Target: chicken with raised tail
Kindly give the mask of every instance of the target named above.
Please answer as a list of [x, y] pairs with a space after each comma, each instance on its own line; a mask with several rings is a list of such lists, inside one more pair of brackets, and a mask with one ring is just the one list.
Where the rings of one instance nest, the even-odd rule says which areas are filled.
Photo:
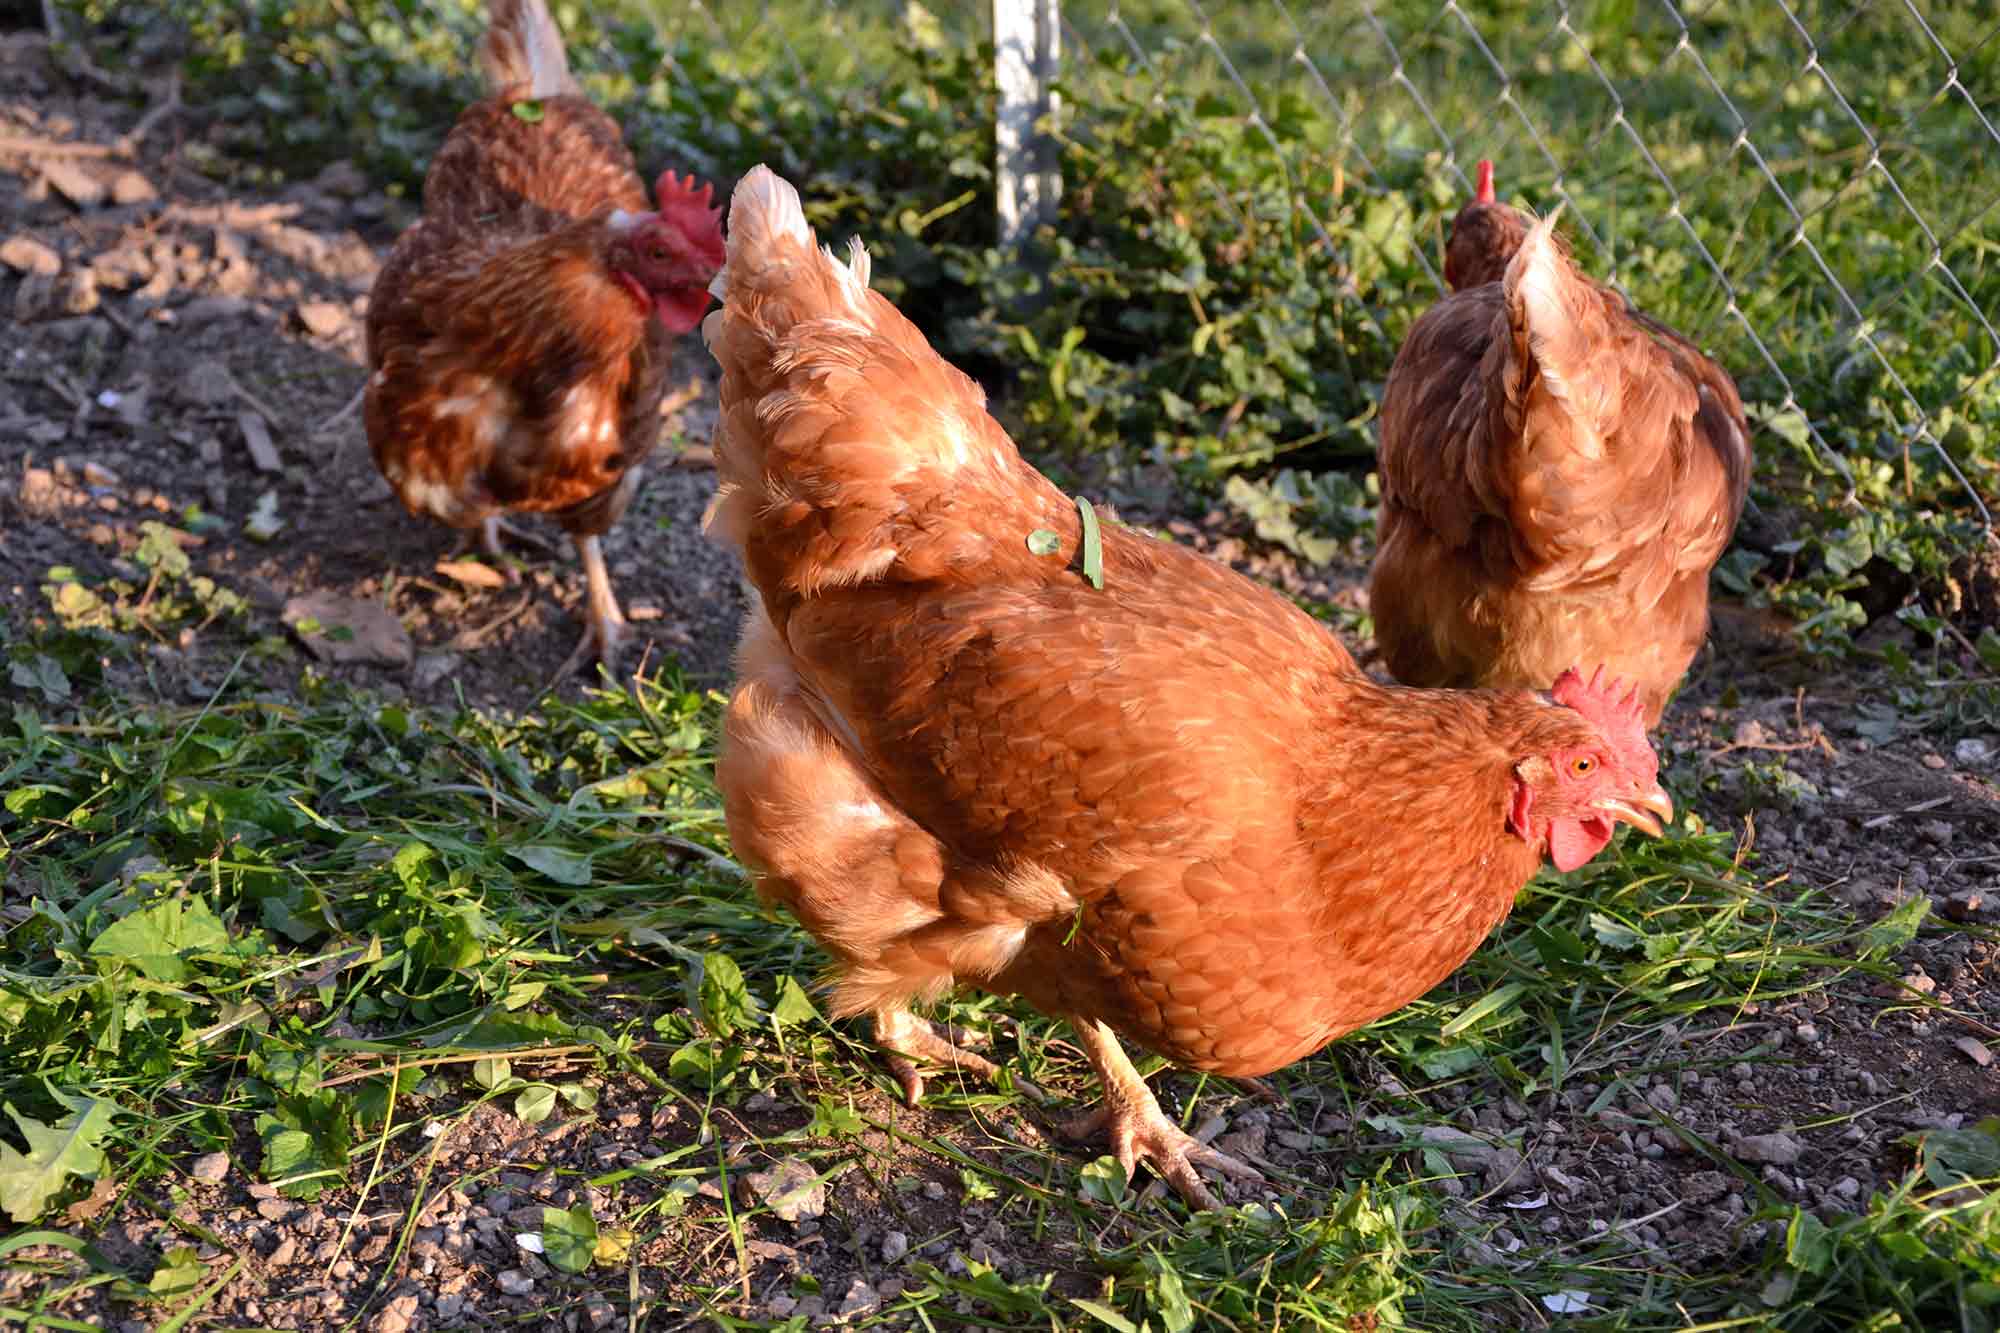
[[1020, 997], [1073, 1027], [1105, 1090], [1094, 1117], [1129, 1173], [1142, 1158], [1198, 1206], [1212, 1202], [1197, 1165], [1250, 1179], [1255, 1169], [1197, 1142], [1168, 1119], [1120, 1046], [1123, 1037], [1190, 1068], [1251, 1077], [1283, 1066], [1420, 995], [1459, 965], [1499, 921], [1544, 858], [1571, 870], [1602, 850], [1621, 821], [1657, 835], [1671, 810], [1633, 700], [1597, 675], [1565, 674], [1550, 694], [1411, 690], [1372, 683], [1324, 627], [1278, 595], [1199, 555], [1099, 518], [1028, 465], [984, 407], [983, 393], [869, 285], [869, 257], [857, 242], [844, 264], [816, 244], [792, 186], [760, 167], [739, 183], [730, 206], [728, 256], [703, 333], [721, 365], [717, 496], [705, 520], [712, 535], [739, 552], [759, 596], [746, 622], [717, 772], [733, 842], [765, 897], [787, 907], [832, 955], [832, 1011], [873, 1017], [875, 1037], [913, 1102], [927, 1063], [990, 1077], [999, 1070], [911, 1012], [962, 984]]
[[1752, 461], [1748, 425], [1729, 373], [1678, 334], [1578, 271], [1554, 232], [1555, 216], [1533, 223], [1494, 196], [1491, 162], [1481, 162], [1474, 199], [1453, 220], [1444, 273], [1452, 291], [1414, 323], [1389, 373], [1380, 413], [1378, 550], [1371, 576], [1371, 610], [1385, 663], [1397, 679], [1412, 685], [1544, 688], [1574, 662], [1602, 663], [1637, 686], [1649, 727], [1655, 724], [1708, 632], [1708, 576], [1730, 539], [1747, 496]]
[[562, 39], [542, 0], [493, 0], [479, 54], [491, 95], [464, 110], [428, 169], [422, 217], [401, 235], [372, 288], [366, 324], [370, 377], [365, 388], [364, 421], [376, 464], [408, 510], [462, 529], [477, 529], [488, 553], [498, 558], [503, 514], [546, 512], [573, 538], [587, 578], [586, 633], [561, 674], [594, 656], [614, 665], [626, 630], [599, 541], [627, 508], [661, 428], [660, 413], [674, 336], [694, 330], [710, 302], [706, 287], [724, 259], [719, 218], [709, 188], [664, 172], [650, 201], [616, 124], [582, 94], [570, 71]]

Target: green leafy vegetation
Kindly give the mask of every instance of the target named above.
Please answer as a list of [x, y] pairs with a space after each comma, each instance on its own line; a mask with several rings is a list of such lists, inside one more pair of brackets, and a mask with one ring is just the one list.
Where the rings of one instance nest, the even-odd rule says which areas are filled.
[[[1437, 249], [1473, 156], [1497, 158], [1504, 192], [1544, 208], [1564, 202], [1579, 258], [1733, 367], [1758, 430], [1755, 534], [1721, 575], [1730, 592], [1790, 614], [1808, 644], [1842, 652], [1865, 619], [1913, 598], [1935, 615], [1991, 618], [1994, 608], [1955, 604], [1983, 525], [1976, 498], [2000, 498], [2000, 353], [1992, 328], [2000, 277], [1979, 219], [1992, 207], [1991, 171], [1967, 189], [1960, 168], [1996, 160], [1974, 91], [2000, 84], [2000, 49], [1975, 11], [1950, 8], [1921, 21], [1892, 7], [1794, 27], [1777, 11], [1739, 22], [1699, 16], [1683, 38], [1670, 10], [1611, 3], [1557, 25], [1547, 15], [1378, 5], [1378, 19], [1257, 4], [1214, 16], [1213, 43], [1184, 5], [1151, 1], [1075, 14], [1055, 134], [1066, 184], [1061, 216], [1020, 265], [992, 248], [991, 59], [976, 22], [960, 11], [772, 4], [751, 15], [566, 7], [560, 16], [587, 87], [619, 113], [640, 159], [727, 180], [763, 160], [800, 185], [825, 237], [865, 236], [879, 285], [961, 362], [1001, 387], [1000, 407], [1038, 454], [1092, 470], [1165, 463], [1200, 489], [1284, 467], [1341, 491], [1331, 506], [1238, 487], [1227, 495], [1309, 560], [1367, 524], [1374, 404], [1403, 330], [1436, 295]], [[356, 157], [395, 187], [414, 192], [427, 154], [475, 85], [467, 58], [478, 21], [470, 2], [221, 6], [174, 0], [193, 37], [193, 67], [222, 100], [230, 146], [265, 170], [306, 173], [332, 157]]]
[[[1277, 1078], [1281, 1092], [1324, 1099], [1358, 1118], [1332, 1189], [1300, 1196], [1298, 1212], [1253, 1205], [1165, 1224], [1109, 1158], [1003, 1140], [980, 1147], [914, 1135], [882, 1117], [894, 1084], [856, 1035], [827, 1024], [808, 995], [818, 952], [792, 924], [759, 908], [725, 856], [710, 769], [715, 699], [666, 682], [510, 717], [427, 711], [329, 688], [295, 703], [236, 693], [187, 707], [70, 698], [57, 713], [22, 700], [0, 731], [0, 768], [17, 774], [0, 821], [0, 854], [24, 904], [0, 946], [0, 1089], [25, 1147], [0, 1146], [0, 1194], [17, 1224], [44, 1224], [94, 1182], [153, 1192], [194, 1154], [253, 1143], [247, 1165], [283, 1197], [341, 1207], [371, 1186], [384, 1147], [420, 1159], [422, 1131], [492, 1102], [523, 1123], [594, 1117], [606, 1082], [637, 1075], [706, 1124], [760, 1096], [801, 1099], [798, 1127], [757, 1141], [827, 1177], [902, 1170], [882, 1150], [917, 1151], [955, 1170], [966, 1198], [1033, 1212], [1086, 1247], [1092, 1289], [918, 1263], [898, 1309], [946, 1299], [1041, 1327], [1177, 1328], [1366, 1319], [1381, 1327], [1486, 1327], [1500, 1302], [1587, 1291], [1593, 1311], [1632, 1305], [1626, 1328], [1672, 1326], [1667, 1309], [1774, 1311], [1785, 1328], [1835, 1328], [1828, 1312], [1901, 1303], [1918, 1328], [1956, 1294], [1986, 1291], [1996, 1240], [1991, 1127], [1922, 1137], [1911, 1173], [1860, 1211], [1834, 1221], [1780, 1209], [1763, 1274], [1641, 1270], [1611, 1239], [1495, 1262], [1470, 1216], [1426, 1183], [1456, 1170], [1434, 1137], [1450, 1100], [1616, 1099], [1654, 1073], [1702, 1068], [1674, 1032], [1822, 986], [1841, 969], [1894, 975], [1888, 961], [1925, 924], [1921, 902], [1864, 927], [1809, 890], [1761, 885], [1729, 860], [1727, 838], [1688, 827], [1661, 842], [1625, 839], [1581, 877], [1536, 881], [1504, 929], [1452, 981], [1414, 1005]], [[535, 1241], [552, 1268], [585, 1280], [662, 1235], [741, 1224], [690, 1206], [715, 1160], [698, 1135], [660, 1158], [595, 1176], [600, 1204], [545, 1209]], [[1095, 1095], [1089, 1069], [1039, 1014], [968, 994], [947, 1006], [949, 1021], [983, 1027], [1007, 1011], [1019, 1029], [1008, 1067], [1079, 1102]], [[1029, 1113], [1019, 1095], [937, 1080], [928, 1099], [946, 1117]], [[197, 1269], [169, 1254], [152, 1275], [108, 1268], [130, 1299], [189, 1300]], [[679, 1278], [697, 1304], [731, 1300], [732, 1279]]]
[[[926, 1138], [883, 1113], [896, 1088], [853, 1030], [827, 1023], [810, 996], [821, 954], [794, 925], [760, 906], [729, 860], [711, 774], [716, 699], [671, 679], [513, 715], [427, 711], [305, 679], [296, 699], [226, 683], [199, 705], [134, 704], [104, 687], [121, 636], [174, 636], [243, 614], [234, 594], [194, 574], [169, 525], [149, 524], [129, 577], [47, 577], [52, 629], [7, 643], [8, 715], [0, 719], [0, 874], [8, 888], [0, 991], [0, 1205], [17, 1225], [50, 1227], [99, 1184], [162, 1196], [192, 1155], [227, 1150], [285, 1198], [358, 1208], [388, 1151], [418, 1162], [427, 1128], [491, 1106], [530, 1126], [595, 1116], [608, 1085], [630, 1079], [687, 1116], [659, 1153], [588, 1176], [602, 1203], [544, 1210], [536, 1235], [553, 1269], [622, 1286], [647, 1243], [689, 1233], [740, 1259], [745, 1204], [717, 1138], [803, 1157], [818, 1180], [862, 1170], [892, 1199], [916, 1187], [907, 1152], [1020, 1230], [1063, 1244], [1062, 1272], [923, 1263], [888, 1312], [947, 1324], [960, 1301], [993, 1326], [1180, 1330], [1211, 1327], [1486, 1328], [1562, 1313], [1582, 1327], [1992, 1328], [2000, 1268], [1992, 1126], [1924, 1133], [1900, 1179], [1832, 1220], [1761, 1192], [1761, 1272], [1638, 1256], [1612, 1236], [1511, 1251], [1445, 1187], [1461, 1170], [1435, 1133], [1508, 1098], [1627, 1106], [1645, 1078], [1711, 1069], [1681, 1034], [1857, 973], [1880, 975], [1927, 921], [1920, 901], [1865, 926], [1809, 886], [1764, 880], [1695, 820], [1657, 844], [1626, 839], [1579, 877], [1538, 879], [1495, 939], [1438, 991], [1276, 1080], [1350, 1120], [1310, 1149], [1341, 1154], [1332, 1185], [1282, 1208], [1163, 1214], [1113, 1162], [1039, 1139]], [[951, 16], [779, 6], [660, 26], [633, 10], [557, 6], [585, 82], [627, 125], [641, 161], [727, 179], [761, 159], [801, 184], [826, 239], [866, 236], [883, 290], [983, 379], [1030, 449], [1077, 478], [1166, 469], [1309, 562], [1361, 549], [1373, 527], [1372, 411], [1402, 329], [1432, 297], [1437, 231], [1464, 188], [1413, 99], [1380, 97], [1387, 60], [1374, 38], [1221, 12], [1216, 45], [1194, 41], [1180, 6], [1139, 4], [1123, 15], [1143, 59], [1089, 6], [1056, 124], [1067, 185], [1062, 215], [1025, 265], [992, 249], [991, 54]], [[1717, 576], [1726, 592], [1793, 612], [1810, 644], [1845, 651], [1868, 603], [1899, 604], [1914, 647], [1879, 648], [1895, 679], [1870, 726], [1990, 726], [2000, 641], [1943, 594], [1976, 526], [1968, 494], [1913, 432], [1912, 401], [1979, 493], [1994, 496], [2000, 380], [1980, 313], [2000, 305], [2000, 273], [1957, 172], [1994, 159], [1956, 100], [1899, 120], [1930, 87], [1894, 12], [1835, 25], [1820, 52], [1862, 114], [1902, 126], [1886, 156], [1921, 223], [1858, 160], [1827, 93], [1757, 54], [1791, 39], [1769, 14], [1695, 35], [1763, 142], [1802, 145], [1781, 176], [1830, 275], [1788, 236], [1786, 211], [1733, 167], [1735, 125], [1688, 67], [1651, 77], [1675, 35], [1631, 4], [1577, 11], [1578, 42], [1480, 19], [1565, 174], [1586, 260], [1730, 360], [1760, 421], [1757, 499], [1773, 538], [1735, 551]], [[221, 148], [189, 156], [216, 174], [299, 177], [347, 157], [407, 196], [472, 83], [473, 3], [168, 1], [189, 32], [190, 98], [216, 110]], [[1462, 36], [1428, 26], [1435, 7], [1379, 6], [1430, 112], [1536, 204], [1552, 203], [1556, 173], [1523, 145]], [[1034, 1012], [969, 995], [946, 1007], [951, 1022], [1010, 1031], [1007, 1066], [1072, 1100], [1095, 1096], [1088, 1068]], [[0, 1245], [71, 1252], [122, 1299], [198, 1311], [209, 1271], [177, 1247], [148, 1275], [124, 1270], [66, 1231], [24, 1230]], [[1662, 186], [1608, 121], [1585, 52], [1607, 68], [1677, 189]], [[936, 1079], [929, 1102], [947, 1117], [1035, 1118], [1019, 1095]], [[1741, 770], [1744, 804], [1784, 806], [1815, 794], [1780, 762]], [[720, 1266], [675, 1274], [674, 1301], [720, 1319], [736, 1280]], [[1971, 86], [1991, 87], [1999, 47], [1939, 15]], [[792, 1128], [744, 1130], [743, 1108], [762, 1095], [798, 1111]], [[1664, 217], [1693, 231], [1732, 277], [1720, 287]], [[120, 5], [88, 4], [112, 36], [145, 32]], [[1644, 1123], [1693, 1151], [1722, 1156], [1660, 1112]], [[1941, 288], [1924, 227], [1965, 298]], [[1218, 48], [1260, 97], [1256, 121]], [[1290, 56], [1303, 37], [1325, 86]], [[1162, 1078], [1197, 1099], [1215, 1085]]]

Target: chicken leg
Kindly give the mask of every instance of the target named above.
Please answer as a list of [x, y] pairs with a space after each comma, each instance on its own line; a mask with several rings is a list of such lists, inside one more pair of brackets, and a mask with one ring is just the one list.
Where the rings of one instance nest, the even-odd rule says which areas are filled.
[[587, 594], [585, 611], [586, 631], [576, 648], [555, 675], [552, 684], [564, 680], [585, 662], [594, 659], [601, 662], [616, 675], [619, 652], [629, 632], [611, 584], [597, 534], [575, 536], [575, 544], [586, 574]]
[[[874, 1017], [875, 1043], [903, 1089], [907, 1106], [917, 1106], [926, 1085], [918, 1066], [920, 1062], [962, 1069], [990, 1082], [998, 1082], [1000, 1067], [986, 1058], [954, 1044], [948, 1030], [942, 1035], [936, 1026], [898, 1006], [878, 1010]], [[1012, 1086], [1040, 1106], [1047, 1098], [1037, 1086], [1016, 1076]]]
[[1200, 1142], [1170, 1121], [1108, 1027], [1100, 1021], [1070, 1014], [1067, 1020], [1078, 1035], [1086, 1055], [1104, 1087], [1104, 1104], [1068, 1127], [1072, 1137], [1089, 1137], [1101, 1130], [1108, 1133], [1113, 1154], [1131, 1180], [1139, 1160], [1144, 1159], [1196, 1209], [1213, 1209], [1219, 1206], [1193, 1169], [1198, 1164], [1250, 1183], [1263, 1183], [1264, 1177], [1252, 1167]]

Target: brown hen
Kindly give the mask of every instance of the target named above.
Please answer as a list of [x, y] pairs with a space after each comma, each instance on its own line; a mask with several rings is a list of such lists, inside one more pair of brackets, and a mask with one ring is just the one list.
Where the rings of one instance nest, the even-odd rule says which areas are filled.
[[1580, 273], [1559, 245], [1551, 218], [1533, 225], [1493, 196], [1491, 163], [1480, 163], [1477, 197], [1453, 220], [1444, 273], [1454, 290], [1413, 325], [1390, 372], [1380, 413], [1381, 506], [1370, 594], [1376, 634], [1390, 672], [1409, 685], [1543, 688], [1577, 662], [1599, 663], [1636, 684], [1651, 727], [1707, 634], [1709, 573], [1731, 537], [1747, 493], [1751, 464], [1747, 423], [1731, 376], [1686, 340]]
[[710, 301], [705, 287], [722, 262], [721, 227], [707, 187], [662, 174], [654, 211], [616, 124], [585, 98], [571, 76], [560, 35], [541, 0], [492, 0], [480, 56], [492, 95], [463, 112], [426, 173], [423, 217], [402, 234], [374, 284], [366, 322], [371, 377], [365, 391], [365, 424], [377, 466], [409, 510], [460, 528], [477, 528], [496, 559], [503, 513], [548, 512], [574, 540], [588, 580], [587, 631], [562, 673], [595, 655], [613, 664], [625, 627], [598, 541], [626, 510], [657, 437], [672, 337], [695, 329]]
[[741, 553], [760, 600], [747, 621], [718, 770], [731, 836], [765, 896], [788, 907], [833, 956], [835, 1014], [867, 1014], [911, 1101], [923, 1090], [918, 1061], [996, 1074], [910, 1012], [962, 982], [1023, 998], [1072, 1024], [1106, 1091], [1101, 1123], [1129, 1173], [1142, 1156], [1197, 1205], [1211, 1201], [1191, 1164], [1254, 1176], [1248, 1167], [1193, 1141], [1164, 1117], [1114, 1032], [1192, 1068], [1245, 1077], [1276, 1069], [1416, 997], [1459, 965], [1502, 917], [1545, 855], [1571, 869], [1601, 850], [1621, 819], [1656, 833], [1670, 810], [1634, 705], [1599, 681], [1566, 676], [1551, 699], [1528, 693], [1418, 691], [1372, 684], [1326, 629], [1276, 594], [1175, 545], [1096, 520], [1026, 463], [984, 408], [983, 394], [868, 285], [869, 261], [857, 243], [846, 266], [817, 248], [792, 187], [760, 167], [735, 190], [727, 262], [704, 333], [723, 369], [716, 453], [723, 484], [706, 520], [711, 533]]

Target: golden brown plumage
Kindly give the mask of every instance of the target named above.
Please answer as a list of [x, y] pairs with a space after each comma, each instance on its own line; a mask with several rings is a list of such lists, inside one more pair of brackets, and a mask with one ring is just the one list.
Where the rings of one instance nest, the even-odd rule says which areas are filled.
[[694, 329], [709, 301], [705, 286], [722, 260], [720, 228], [706, 188], [662, 175], [655, 212], [615, 123], [585, 98], [570, 74], [559, 33], [540, 0], [492, 0], [480, 54], [492, 95], [464, 110], [425, 176], [424, 216], [402, 234], [375, 282], [366, 323], [370, 364], [364, 419], [376, 463], [408, 509], [460, 528], [478, 527], [495, 555], [500, 515], [517, 511], [549, 512], [576, 542], [589, 579], [588, 631], [565, 671], [592, 653], [611, 659], [624, 627], [597, 540], [626, 509], [657, 436], [672, 336]]
[[1730, 375], [1687, 341], [1576, 271], [1553, 233], [1553, 218], [1532, 227], [1492, 195], [1490, 164], [1482, 163], [1479, 196], [1454, 219], [1445, 272], [1456, 289], [1411, 328], [1386, 384], [1380, 422], [1381, 507], [1370, 604], [1385, 662], [1400, 682], [1428, 686], [1543, 687], [1575, 662], [1600, 663], [1637, 685], [1651, 726], [1707, 634], [1708, 574], [1730, 539], [1747, 493], [1751, 459], [1747, 423]]
[[[1420, 692], [1370, 683], [1327, 630], [1281, 597], [1198, 555], [1105, 523], [1101, 591], [1076, 571], [1082, 524], [1077, 506], [1024, 461], [983, 407], [983, 394], [868, 285], [865, 252], [844, 267], [816, 248], [791, 187], [760, 167], [739, 185], [731, 206], [729, 256], [704, 332], [723, 369], [712, 533], [741, 552], [760, 599], [747, 623], [717, 771], [733, 841], [766, 896], [789, 907], [834, 957], [834, 1012], [869, 1015], [912, 1100], [922, 1091], [916, 1059], [992, 1072], [908, 1012], [962, 982], [1016, 995], [1071, 1022], [1106, 1086], [1105, 1124], [1122, 1161], [1148, 1158], [1194, 1202], [1208, 1199], [1189, 1163], [1245, 1172], [1167, 1123], [1112, 1035], [1114, 1031], [1192, 1067], [1245, 1076], [1272, 1070], [1414, 998], [1457, 966], [1500, 919], [1545, 854], [1571, 869], [1602, 848], [1620, 818], [1659, 830], [1648, 811], [1667, 810], [1637, 715], [1598, 682], [1564, 681], [1558, 704], [1530, 694]], [[1056, 536], [1051, 555], [1029, 547], [1038, 529]]]

